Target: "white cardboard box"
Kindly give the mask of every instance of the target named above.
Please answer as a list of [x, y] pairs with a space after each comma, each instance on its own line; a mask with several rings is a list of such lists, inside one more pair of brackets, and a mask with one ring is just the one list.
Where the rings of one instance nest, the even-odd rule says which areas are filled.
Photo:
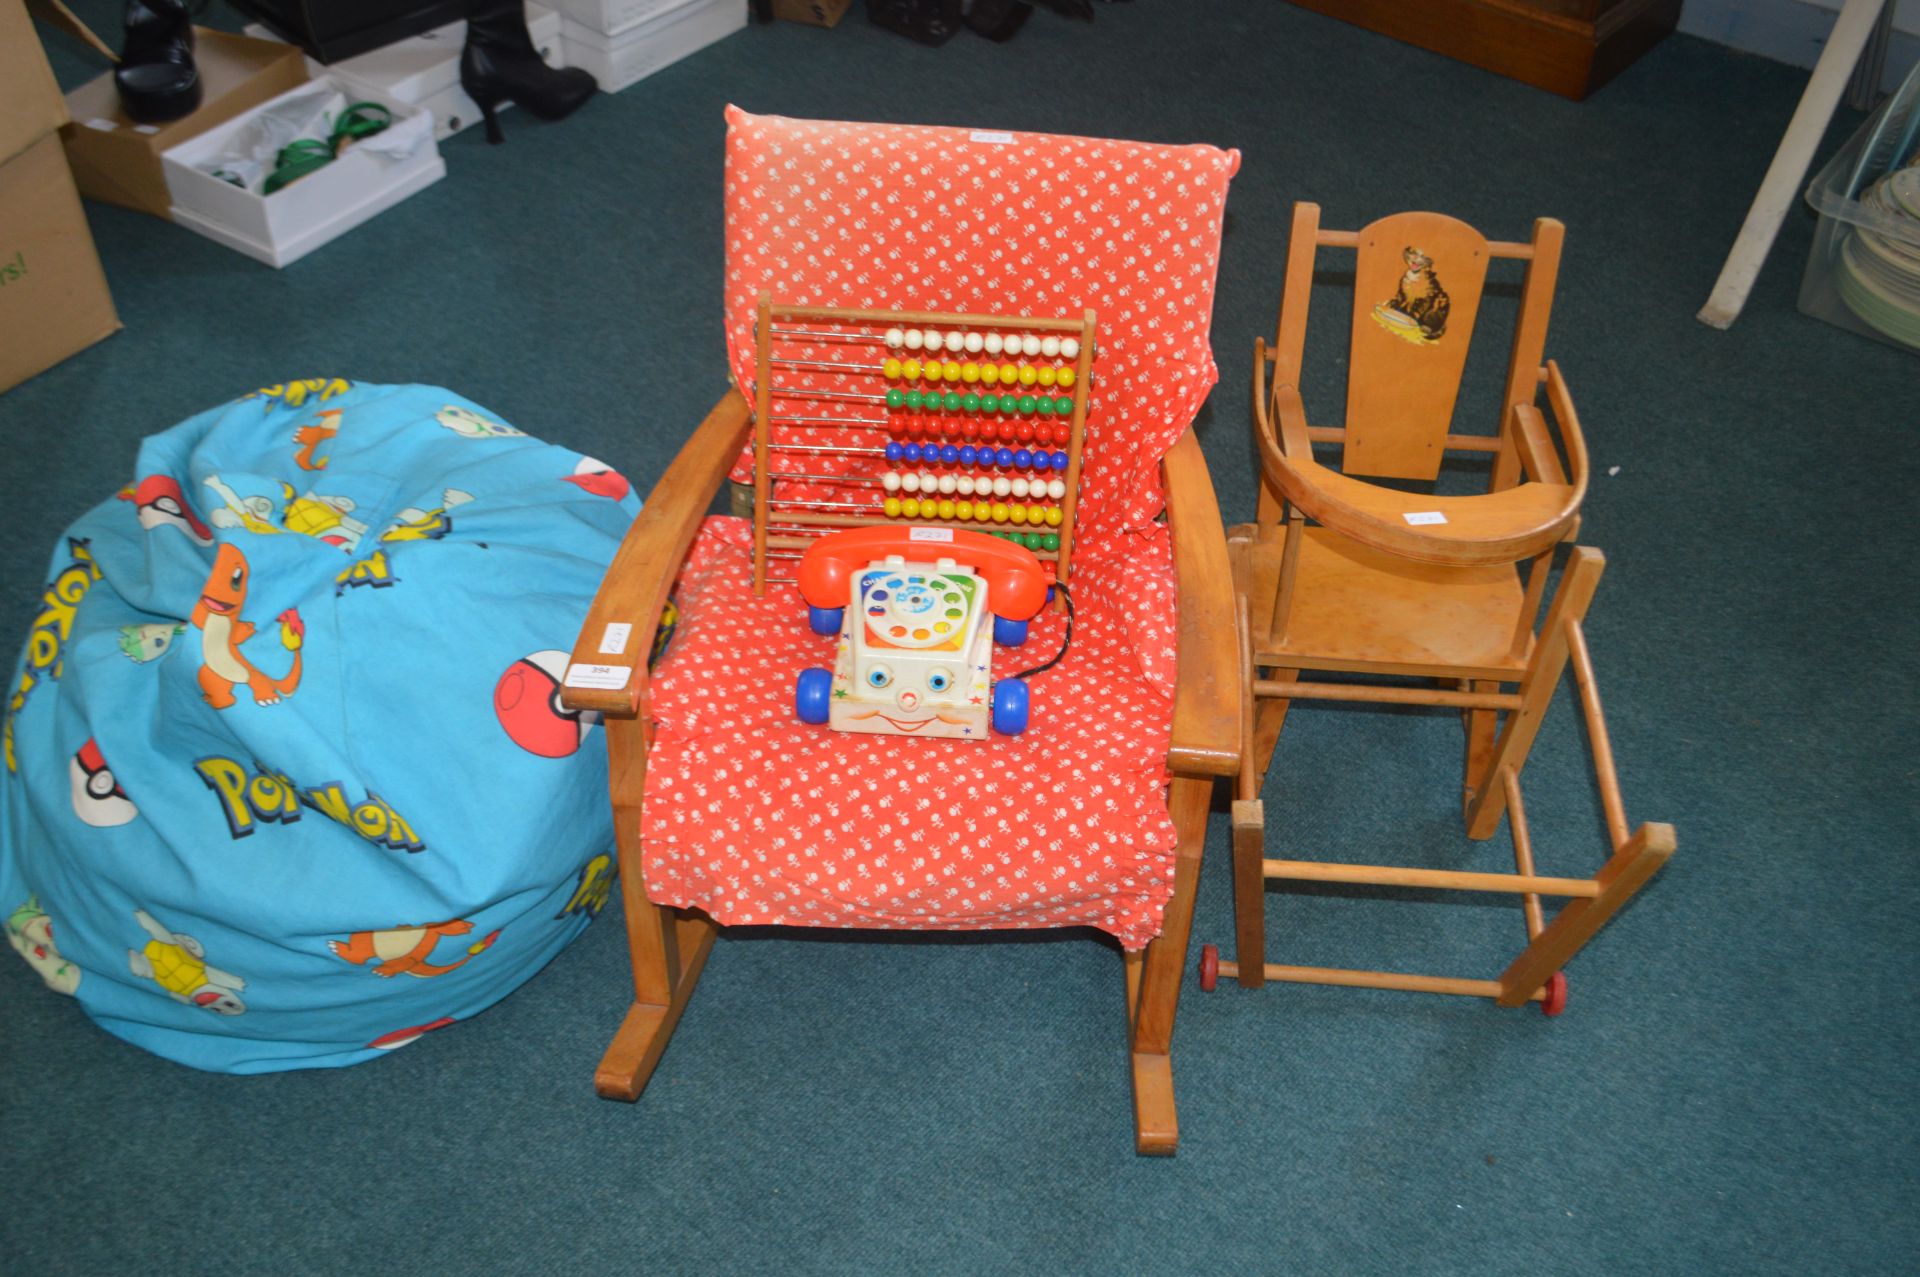
[[[392, 160], [360, 145], [346, 148], [332, 163], [270, 195], [263, 196], [222, 181], [197, 166], [221, 153], [228, 140], [263, 111], [314, 88], [312, 83], [283, 94], [163, 154], [162, 162], [173, 204], [171, 219], [248, 256], [280, 269], [445, 176], [445, 167], [430, 129], [424, 128], [420, 146], [402, 158]], [[330, 82], [351, 101], [373, 100], [392, 110], [396, 124], [426, 115], [424, 110], [344, 76], [324, 74], [313, 83]]]
[[602, 91], [617, 92], [747, 25], [747, 0], [678, 0], [669, 7], [664, 7], [611, 35], [588, 28], [570, 17], [562, 18], [562, 34], [570, 64], [592, 72]]
[[[460, 58], [465, 42], [466, 24], [462, 20], [334, 64], [331, 68], [307, 58], [310, 74], [317, 78], [333, 70], [383, 91], [404, 102], [431, 110], [434, 115], [436, 140], [442, 140], [480, 121], [479, 108], [460, 86]], [[542, 59], [555, 68], [567, 66], [559, 11], [529, 2], [526, 11], [529, 32]], [[275, 40], [280, 38], [257, 24], [245, 27], [247, 34]], [[668, 0], [643, 0], [654, 5]]]
[[677, 4], [680, 0], [551, 0], [552, 6], [581, 26], [606, 35], [617, 35], [641, 21]]

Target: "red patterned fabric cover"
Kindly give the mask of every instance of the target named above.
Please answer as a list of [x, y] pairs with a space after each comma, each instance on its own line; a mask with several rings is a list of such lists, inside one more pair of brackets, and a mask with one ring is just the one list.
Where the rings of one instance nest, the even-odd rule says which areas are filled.
[[[1033, 719], [1025, 735], [974, 742], [844, 734], [799, 722], [792, 706], [796, 672], [832, 661], [833, 642], [809, 632], [805, 605], [790, 584], [752, 598], [749, 525], [710, 519], [679, 578], [680, 629], [657, 673], [642, 834], [648, 896], [659, 903], [702, 908], [721, 922], [905, 929], [1101, 927], [1135, 950], [1155, 936], [1171, 888], [1174, 833], [1164, 796], [1174, 669], [1175, 600], [1158, 464], [1217, 380], [1208, 340], [1223, 207], [1237, 152], [1051, 136], [759, 117], [728, 110], [726, 322], [734, 379], [752, 395], [755, 301], [763, 289], [785, 304], [1069, 317], [1094, 309], [1099, 334], [1071, 583], [1078, 614], [1068, 659], [1032, 681]], [[995, 678], [1042, 663], [1058, 649], [1063, 618], [1043, 612], [1023, 649], [996, 649]], [[872, 444], [870, 431], [817, 430], [812, 442]]]

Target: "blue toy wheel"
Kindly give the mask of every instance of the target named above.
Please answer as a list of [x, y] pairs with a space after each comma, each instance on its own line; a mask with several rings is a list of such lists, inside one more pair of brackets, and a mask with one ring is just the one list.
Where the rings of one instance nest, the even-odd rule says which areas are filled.
[[1019, 735], [1029, 726], [1030, 690], [1022, 679], [1007, 679], [996, 683], [992, 688], [991, 705], [992, 725], [997, 732], [1007, 735]]
[[801, 670], [797, 679], [795, 701], [796, 713], [802, 721], [811, 724], [823, 724], [828, 721], [833, 678], [830, 670], [818, 667], [811, 667]]
[[842, 628], [844, 608], [823, 608], [809, 606], [809, 619], [810, 627], [815, 634], [826, 636], [837, 635]]
[[1002, 646], [1015, 647], [1023, 645], [1027, 638], [1029, 622], [1011, 620], [995, 615], [994, 624], [994, 641]]

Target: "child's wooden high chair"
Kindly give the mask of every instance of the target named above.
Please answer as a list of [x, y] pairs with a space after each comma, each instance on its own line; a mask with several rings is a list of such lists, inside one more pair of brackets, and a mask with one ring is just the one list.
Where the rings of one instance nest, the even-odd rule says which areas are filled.
[[[595, 1079], [602, 1095], [635, 1100], [658, 1062], [722, 923], [941, 930], [1094, 926], [1116, 937], [1123, 951], [1138, 1149], [1170, 1154], [1178, 1141], [1169, 1053], [1213, 778], [1234, 773], [1240, 747], [1230, 568], [1216, 501], [1190, 423], [1215, 379], [1208, 336], [1224, 199], [1238, 156], [1218, 150], [956, 129], [827, 123], [728, 113], [726, 323], [734, 383], [659, 481], [611, 568], [574, 649], [564, 703], [604, 714], [635, 990]], [[756, 345], [756, 313], [791, 317], [807, 308], [938, 314], [977, 336], [984, 315], [1066, 318], [1098, 325], [1091, 379], [1071, 545], [1072, 641], [1063, 662], [1032, 678], [1034, 717], [1023, 735], [964, 741], [840, 733], [795, 717], [794, 676], [828, 652], [776, 556], [839, 518], [790, 518], [794, 510], [872, 509], [889, 409], [824, 378], [860, 358], [880, 367], [871, 332], [812, 338], [823, 350], [777, 363]], [[727, 477], [779, 507], [761, 527], [706, 512]], [[656, 670], [645, 659], [670, 589], [680, 613], [679, 627]], [[1043, 611], [1024, 650], [1045, 655], [1059, 645], [1065, 617]], [[748, 448], [756, 395], [773, 429]], [[1003, 653], [994, 670], [1036, 662]]]
[[[1221, 962], [1211, 944], [1202, 950], [1202, 987], [1224, 973], [1253, 988], [1268, 979], [1486, 996], [1508, 1007], [1536, 1000], [1552, 1015], [1566, 1003], [1565, 963], [1663, 864], [1675, 846], [1668, 824], [1628, 826], [1582, 624], [1605, 562], [1598, 550], [1576, 546], [1537, 630], [1556, 546], [1576, 535], [1590, 464], [1571, 397], [1557, 365], [1542, 359], [1563, 234], [1561, 223], [1541, 218], [1529, 243], [1490, 243], [1465, 223], [1430, 212], [1392, 215], [1355, 232], [1322, 231], [1316, 205], [1296, 205], [1275, 346], [1256, 341], [1253, 384], [1254, 432], [1263, 478], [1257, 523], [1230, 532], [1243, 663], [1245, 752], [1233, 812], [1237, 961]], [[1290, 705], [1303, 699], [1432, 706], [1460, 711], [1466, 728], [1463, 810], [1470, 838], [1488, 839], [1508, 815], [1516, 874], [1266, 858], [1261, 786]], [[1528, 944], [1496, 980], [1269, 964], [1264, 954], [1266, 879], [1512, 893], [1521, 899]], [[1571, 661], [1590, 738], [1612, 857], [1589, 879], [1537, 874], [1518, 782], [1556, 685]], [[1343, 427], [1309, 426], [1299, 388], [1316, 249], [1356, 250], [1346, 422]], [[1494, 257], [1526, 263], [1517, 321], [1495, 435], [1452, 434], [1455, 403], [1488, 269]], [[1492, 454], [1490, 490], [1480, 495], [1438, 496], [1382, 486], [1354, 476], [1433, 481], [1449, 449]], [[1403, 677], [1394, 683], [1308, 680], [1308, 671]], [[1562, 460], [1535, 400], [1542, 386], [1566, 452]], [[1314, 458], [1315, 443], [1343, 446], [1342, 472]], [[1549, 922], [1541, 897], [1570, 898]]]

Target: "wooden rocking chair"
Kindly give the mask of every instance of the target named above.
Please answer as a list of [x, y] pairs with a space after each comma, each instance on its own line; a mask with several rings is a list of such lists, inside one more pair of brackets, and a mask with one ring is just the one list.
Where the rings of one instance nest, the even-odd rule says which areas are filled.
[[[1355, 232], [1322, 231], [1316, 205], [1296, 205], [1275, 345], [1256, 342], [1253, 384], [1254, 432], [1263, 478], [1257, 523], [1230, 531], [1244, 675], [1244, 752], [1233, 811], [1237, 961], [1222, 961], [1211, 944], [1202, 949], [1201, 987], [1210, 989], [1222, 973], [1255, 988], [1268, 979], [1491, 997], [1505, 1007], [1538, 1000], [1549, 1015], [1566, 1005], [1565, 964], [1671, 856], [1675, 831], [1665, 823], [1628, 827], [1582, 622], [1605, 563], [1598, 550], [1575, 546], [1542, 623], [1538, 623], [1556, 548], [1576, 536], [1590, 463], [1570, 393], [1557, 365], [1542, 359], [1563, 234], [1561, 223], [1541, 218], [1529, 243], [1490, 243], [1464, 223], [1433, 213], [1400, 213]], [[1301, 699], [1444, 707], [1461, 713], [1466, 729], [1463, 811], [1469, 837], [1487, 839], [1507, 814], [1517, 870], [1512, 874], [1266, 858], [1261, 787], [1289, 708]], [[1270, 879], [1518, 894], [1528, 943], [1496, 980], [1266, 963], [1265, 882]], [[1549, 877], [1537, 873], [1519, 779], [1558, 680], [1571, 662], [1590, 739], [1611, 856], [1592, 878]], [[1309, 426], [1299, 388], [1316, 249], [1356, 249], [1347, 418], [1344, 427]], [[1496, 435], [1452, 434], [1455, 403], [1490, 259], [1524, 261], [1525, 277]], [[1373, 484], [1355, 476], [1432, 481], [1449, 449], [1493, 454], [1488, 493], [1440, 497]], [[1394, 683], [1308, 680], [1307, 671], [1402, 677]], [[1564, 461], [1535, 402], [1542, 386], [1565, 449]], [[1316, 443], [1344, 447], [1341, 472], [1315, 460]], [[1541, 897], [1570, 898], [1549, 921]]]

